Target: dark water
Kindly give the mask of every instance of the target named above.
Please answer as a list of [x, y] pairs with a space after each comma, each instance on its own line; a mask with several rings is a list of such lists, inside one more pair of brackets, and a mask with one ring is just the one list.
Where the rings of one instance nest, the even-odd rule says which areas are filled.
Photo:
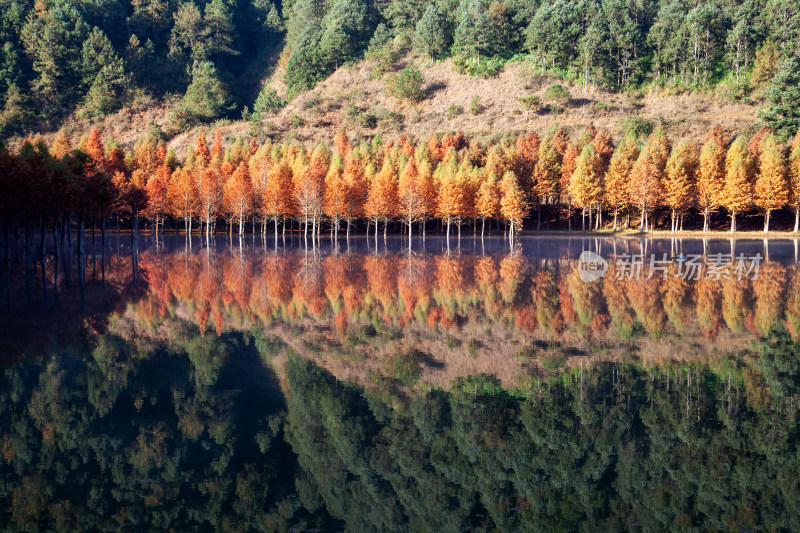
[[[800, 524], [797, 387], [800, 376], [800, 272], [796, 242], [524, 238], [513, 249], [503, 240], [415, 241], [358, 238], [340, 242], [219, 240], [211, 246], [167, 237], [164, 242], [113, 240], [82, 257], [22, 256], [3, 266], [0, 319], [0, 529], [7, 531], [55, 530], [172, 531], [533, 531], [796, 530]], [[608, 263], [604, 276], [587, 283], [580, 254], [592, 250]], [[642, 255], [642, 275], [634, 275], [626, 260]], [[702, 266], [687, 277], [687, 258]]]

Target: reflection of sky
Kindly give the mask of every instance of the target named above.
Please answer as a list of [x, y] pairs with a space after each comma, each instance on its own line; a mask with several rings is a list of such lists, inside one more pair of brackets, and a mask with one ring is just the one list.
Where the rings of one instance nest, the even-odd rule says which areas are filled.
[[[514, 239], [514, 251], [528, 257], [554, 259], [577, 258], [583, 250], [593, 251], [607, 258], [621, 253], [636, 254], [640, 253], [675, 256], [682, 254], [727, 254], [753, 256], [758, 253], [772, 261], [786, 265], [796, 263], [800, 258], [800, 239], [781, 239], [665, 238], [558, 236], [527, 235]], [[292, 250], [315, 251], [323, 255], [334, 253], [409, 253], [408, 238], [392, 235], [385, 237], [352, 233], [350, 239], [345, 238], [342, 232], [335, 243], [325, 231], [317, 242], [296, 235], [277, 238], [277, 251]], [[479, 255], [487, 254], [510, 253], [509, 240], [495, 235], [480, 238], [480, 225], [474, 237], [470, 228], [464, 228], [460, 239], [454, 235], [448, 240], [442, 236], [412, 237], [411, 252], [430, 254], [462, 253]], [[276, 241], [268, 230], [266, 239], [245, 236], [241, 241], [242, 251], [276, 251]], [[158, 245], [160, 249], [177, 251], [185, 249], [187, 240], [182, 236], [166, 235], [161, 237]], [[239, 239], [217, 236], [212, 243], [212, 250], [230, 247], [239, 251]], [[151, 249], [154, 244], [151, 238], [140, 237], [139, 250]], [[192, 237], [192, 251], [204, 247], [206, 240], [201, 237]], [[120, 250], [130, 250], [130, 239], [122, 238]], [[116, 250], [115, 239], [110, 238], [111, 247]]]

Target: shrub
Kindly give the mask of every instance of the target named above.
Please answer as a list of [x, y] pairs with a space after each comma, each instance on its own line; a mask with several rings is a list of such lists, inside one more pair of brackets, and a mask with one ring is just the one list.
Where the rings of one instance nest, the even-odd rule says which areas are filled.
[[569, 90], [564, 86], [557, 84], [553, 84], [546, 88], [542, 100], [547, 103], [552, 111], [556, 112], [567, 105], [571, 96]]
[[400, 72], [390, 77], [387, 86], [387, 90], [389, 94], [399, 99], [411, 102], [416, 102], [421, 100], [423, 96], [422, 85], [422, 74], [415, 66], [409, 65]]
[[452, 119], [451, 120], [461, 113], [461, 108], [455, 104], [451, 104], [448, 108], [446, 114], [448, 119]]
[[654, 127], [652, 122], [642, 117], [634, 116], [630, 116], [622, 119], [620, 123], [621, 126], [625, 135], [632, 135], [638, 138], [649, 135], [653, 131]]
[[529, 95], [522, 97], [518, 98], [518, 100], [522, 105], [525, 109], [526, 113], [526, 121], [528, 118], [528, 114], [532, 111], [536, 112], [541, 108], [542, 102], [540, 95]]
[[475, 95], [470, 102], [469, 106], [469, 110], [471, 114], [476, 115], [481, 112], [483, 107], [480, 101], [480, 96]]
[[456, 71], [485, 79], [494, 78], [501, 72], [505, 62], [504, 58], [497, 57], [483, 58], [480, 62], [474, 57], [464, 58], [460, 56], [456, 56], [453, 60]]

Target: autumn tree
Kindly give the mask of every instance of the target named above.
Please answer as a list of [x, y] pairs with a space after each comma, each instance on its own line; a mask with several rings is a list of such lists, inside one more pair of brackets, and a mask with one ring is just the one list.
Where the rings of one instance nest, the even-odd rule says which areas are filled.
[[307, 236], [309, 220], [313, 224], [312, 231], [312, 237], [316, 236], [317, 219], [321, 212], [324, 194], [324, 179], [327, 173], [329, 164], [329, 155], [326, 147], [320, 144], [314, 150], [308, 163], [295, 170], [294, 175], [294, 193], [296, 205], [300, 214], [304, 219], [304, 235]]
[[265, 218], [271, 219], [274, 223], [274, 233], [276, 241], [278, 234], [278, 220], [284, 219], [283, 231], [285, 232], [285, 219], [292, 211], [293, 188], [292, 181], [292, 172], [288, 165], [284, 162], [276, 162], [276, 164], [272, 165], [269, 171], [266, 185], [262, 191], [261, 204], [262, 213]]
[[532, 196], [536, 199], [538, 210], [542, 204], [547, 205], [550, 203], [557, 204], [560, 192], [559, 181], [562, 174], [562, 154], [559, 150], [554, 141], [554, 136], [549, 136], [540, 142], [536, 160], [533, 170], [532, 186], [533, 192]]
[[424, 211], [425, 204], [419, 180], [419, 171], [416, 161], [412, 158], [407, 162], [400, 175], [398, 186], [398, 213], [402, 218], [408, 227], [409, 240], [412, 235], [412, 224], [421, 217]]
[[682, 140], [673, 150], [666, 164], [664, 176], [664, 199], [666, 206], [671, 209], [672, 218], [671, 231], [676, 232], [678, 228], [683, 229], [683, 218], [686, 211], [693, 205], [694, 195], [695, 176], [697, 168], [697, 151], [693, 142], [689, 140]]
[[368, 186], [365, 177], [365, 170], [360, 157], [360, 153], [354, 150], [348, 153], [345, 159], [343, 174], [345, 186], [347, 191], [346, 201], [347, 201], [345, 218], [347, 223], [347, 236], [349, 237], [352, 224], [356, 219], [364, 215], [364, 205], [366, 201]]
[[197, 213], [198, 203], [198, 193], [195, 180], [190, 169], [184, 168], [179, 168], [174, 171], [168, 187], [168, 199], [171, 213], [175, 216], [181, 218], [184, 222], [184, 230], [187, 235], [191, 234], [191, 224], [193, 216]]
[[656, 159], [650, 154], [650, 144], [648, 143], [641, 151], [631, 171], [628, 192], [632, 203], [638, 207], [641, 214], [640, 231], [648, 231], [648, 214], [658, 203], [662, 196], [661, 172], [656, 163]]
[[384, 238], [386, 236], [389, 219], [395, 216], [397, 209], [397, 181], [395, 175], [395, 170], [390, 158], [385, 157], [383, 165], [380, 171], [372, 179], [369, 189], [365, 206], [365, 215], [375, 222], [376, 238], [377, 240], [378, 226], [378, 222], [382, 219], [384, 222]]
[[331, 220], [331, 228], [337, 239], [341, 220], [347, 216], [348, 208], [348, 191], [345, 180], [342, 159], [338, 150], [342, 148], [337, 145], [337, 152], [334, 156], [324, 181], [325, 186], [323, 207], [325, 215]]
[[252, 183], [247, 164], [241, 161], [225, 184], [224, 191], [224, 201], [226, 205], [226, 210], [238, 219], [239, 236], [243, 235], [243, 226], [245, 218], [251, 212], [253, 205], [253, 200]]
[[586, 231], [586, 215], [588, 209], [590, 229], [591, 227], [591, 209], [602, 197], [602, 178], [600, 174], [601, 164], [600, 159], [593, 145], [587, 144], [576, 161], [575, 168], [569, 183], [569, 193], [575, 205], [582, 208], [583, 219], [582, 231]]
[[504, 175], [500, 185], [501, 198], [500, 201], [500, 210], [501, 216], [509, 222], [509, 238], [513, 241], [517, 228], [521, 228], [522, 222], [527, 213], [527, 207], [523, 192], [520, 188], [515, 174], [509, 170]]
[[444, 167], [440, 166], [436, 171], [440, 176], [438, 192], [436, 213], [438, 218], [442, 219], [447, 227], [446, 234], [449, 241], [451, 223], [455, 223], [460, 225], [462, 213], [464, 212], [466, 205], [465, 191], [462, 183], [457, 174], [458, 170], [451, 165]]
[[696, 186], [696, 205], [704, 216], [703, 232], [707, 232], [709, 228], [709, 218], [711, 213], [720, 206], [725, 179], [725, 155], [724, 140], [721, 136], [721, 130], [715, 129], [709, 135], [701, 150], [698, 164]]
[[198, 213], [201, 220], [205, 222], [205, 230], [206, 238], [208, 239], [212, 230], [212, 225], [216, 220], [221, 206], [223, 195], [223, 187], [220, 174], [218, 168], [207, 168], [199, 167], [196, 171], [197, 187], [199, 198], [199, 209]]
[[751, 162], [744, 139], [740, 136], [733, 142], [726, 155], [725, 172], [725, 181], [721, 196], [721, 205], [729, 211], [731, 218], [731, 233], [736, 232], [736, 214], [750, 206], [753, 201], [753, 188]]
[[789, 176], [790, 188], [791, 195], [790, 196], [792, 204], [795, 210], [795, 222], [794, 233], [800, 232], [800, 132], [798, 132], [793, 141], [789, 158], [788, 172]]
[[148, 206], [145, 214], [154, 218], [153, 223], [153, 231], [156, 235], [159, 230], [159, 225], [163, 226], [163, 219], [169, 210], [168, 192], [170, 187], [170, 180], [172, 172], [168, 165], [162, 164], [155, 173], [147, 180], [146, 189], [148, 200]]
[[618, 214], [621, 209], [626, 209], [630, 204], [629, 184], [631, 172], [639, 154], [636, 138], [629, 134], [615, 150], [610, 160], [608, 170], [605, 175], [604, 201], [614, 212], [614, 232], [618, 226]]
[[481, 236], [483, 239], [485, 232], [485, 223], [487, 219], [497, 218], [500, 213], [500, 192], [495, 174], [490, 174], [487, 178], [483, 180], [478, 190], [476, 197], [476, 210], [477, 214], [482, 220]]
[[758, 173], [755, 185], [755, 204], [765, 211], [765, 223], [764, 232], [768, 233], [771, 212], [776, 209], [780, 209], [789, 203], [789, 184], [787, 180], [786, 163], [782, 150], [778, 145], [774, 135], [770, 134], [763, 138], [759, 147], [759, 153]]

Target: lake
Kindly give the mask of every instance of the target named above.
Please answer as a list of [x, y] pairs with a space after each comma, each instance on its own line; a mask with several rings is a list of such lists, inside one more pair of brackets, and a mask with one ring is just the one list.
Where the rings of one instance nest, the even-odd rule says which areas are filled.
[[502, 238], [351, 239], [192, 239], [169, 235], [132, 244], [128, 236], [86, 242], [86, 255], [13, 254], [3, 263], [0, 296], [0, 518], [1, 530], [198, 531], [530, 531], [795, 530], [800, 522], [797, 386], [800, 382], [800, 271], [797, 241], [525, 236], [512, 244]]

